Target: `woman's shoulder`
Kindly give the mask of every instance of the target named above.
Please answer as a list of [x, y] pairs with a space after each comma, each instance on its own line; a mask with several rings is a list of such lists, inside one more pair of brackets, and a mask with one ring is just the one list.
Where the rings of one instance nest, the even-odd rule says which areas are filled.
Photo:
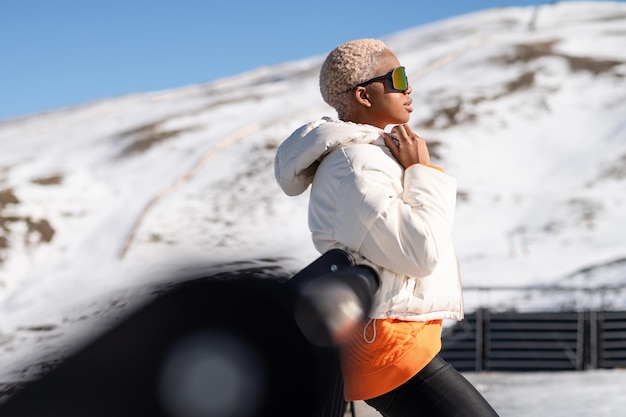
[[342, 150], [346, 158], [350, 160], [354, 169], [359, 169], [366, 170], [370, 169], [381, 170], [392, 170], [394, 174], [400, 174], [402, 169], [389, 150], [381, 140], [379, 144], [377, 141], [368, 143], [358, 143], [343, 145]]

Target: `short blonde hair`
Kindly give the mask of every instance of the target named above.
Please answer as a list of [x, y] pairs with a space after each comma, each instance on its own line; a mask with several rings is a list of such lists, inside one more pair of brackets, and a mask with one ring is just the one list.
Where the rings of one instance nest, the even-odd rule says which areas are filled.
[[320, 71], [319, 84], [322, 97], [327, 104], [336, 109], [340, 119], [348, 112], [350, 105], [350, 96], [345, 93], [355, 86], [372, 78], [384, 53], [388, 48], [382, 40], [365, 38], [351, 41], [341, 44], [331, 51], [326, 58]]

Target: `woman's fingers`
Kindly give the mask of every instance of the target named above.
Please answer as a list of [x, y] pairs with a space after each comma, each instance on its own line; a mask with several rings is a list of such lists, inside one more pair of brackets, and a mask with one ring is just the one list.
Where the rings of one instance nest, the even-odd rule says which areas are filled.
[[[405, 168], [415, 164], [430, 164], [430, 159], [426, 141], [413, 132], [408, 125], [398, 125], [391, 129], [391, 134], [385, 134], [384, 137], [387, 146], [396, 160]], [[394, 135], [397, 139], [396, 141], [392, 140]]]

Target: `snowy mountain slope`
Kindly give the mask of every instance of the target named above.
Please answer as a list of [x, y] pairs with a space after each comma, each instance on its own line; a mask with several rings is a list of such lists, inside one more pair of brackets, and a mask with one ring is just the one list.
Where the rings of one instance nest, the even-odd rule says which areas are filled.
[[[23, 365], [35, 362], [33, 351], [52, 362], [73, 338], [93, 331], [122, 314], [111, 305], [127, 305], [145, 286], [185, 275], [184, 271], [255, 259], [293, 272], [318, 256], [311, 245], [306, 222], [307, 193], [294, 199], [283, 196], [274, 181], [272, 164], [276, 147], [291, 131], [310, 120], [335, 113], [319, 98], [317, 78], [323, 56], [281, 64], [204, 85], [111, 99], [0, 123], [0, 362], [7, 364], [0, 381], [28, 377]], [[578, 273], [600, 265], [583, 285], [626, 284], [626, 239], [622, 238], [626, 222], [626, 4], [576, 2], [524, 8], [505, 8], [467, 15], [391, 35], [385, 40], [408, 69], [415, 109], [410, 125], [430, 142], [434, 160], [460, 181], [455, 236], [466, 286], [581, 284]], [[618, 292], [612, 307], [624, 308], [626, 297]], [[476, 296], [467, 293], [468, 309], [476, 307]]]

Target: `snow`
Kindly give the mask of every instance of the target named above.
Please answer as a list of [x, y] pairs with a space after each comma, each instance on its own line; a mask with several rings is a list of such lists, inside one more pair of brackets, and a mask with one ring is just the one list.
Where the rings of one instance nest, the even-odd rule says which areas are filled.
[[[531, 416], [542, 417], [588, 417], [592, 415], [599, 417], [611, 417], [623, 414], [626, 404], [626, 398], [623, 394], [623, 388], [626, 381], [626, 370], [592, 370], [594, 371], [571, 372], [496, 373], [470, 373], [464, 374], [485, 397], [501, 417]], [[380, 414], [363, 402], [355, 403], [356, 417], [379, 417]]]
[[[334, 113], [319, 97], [317, 78], [323, 56], [256, 70], [216, 82], [167, 91], [141, 93], [58, 110], [25, 118], [0, 122], [0, 381], [15, 382], [31, 379], [89, 337], [116, 323], [156, 284], [185, 277], [188, 270], [216, 267], [231, 268], [240, 261], [258, 260], [294, 272], [316, 259], [307, 228], [307, 193], [293, 198], [282, 195], [273, 178], [273, 158], [277, 145], [301, 124]], [[467, 15], [389, 35], [386, 41], [407, 68], [414, 102], [411, 126], [432, 144], [433, 160], [458, 179], [459, 197], [454, 233], [470, 311], [483, 304], [523, 308], [509, 292], [475, 293], [471, 286], [626, 286], [626, 95], [626, 5], [618, 2], [560, 2], [539, 7], [503, 8]], [[581, 415], [585, 398], [591, 405], [601, 389], [611, 393], [610, 381], [624, 379], [622, 371], [591, 371], [572, 374], [470, 374], [505, 415], [561, 413], [559, 398], [570, 416]], [[608, 395], [598, 405], [583, 409], [596, 414], [624, 404], [619, 395]], [[538, 308], [566, 306], [569, 301], [537, 293], [532, 302]], [[625, 309], [626, 291], [613, 293], [608, 308]], [[36, 227], [46, 220], [55, 233], [49, 237]], [[576, 394], [568, 404], [562, 384]], [[578, 308], [594, 307], [584, 302]]]

